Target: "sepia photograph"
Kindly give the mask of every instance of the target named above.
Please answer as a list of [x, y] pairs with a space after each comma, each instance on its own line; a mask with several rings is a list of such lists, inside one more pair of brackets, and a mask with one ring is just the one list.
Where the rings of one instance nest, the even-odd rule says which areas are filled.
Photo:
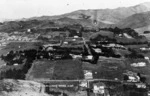
[[0, 0], [0, 96], [150, 96], [150, 0]]

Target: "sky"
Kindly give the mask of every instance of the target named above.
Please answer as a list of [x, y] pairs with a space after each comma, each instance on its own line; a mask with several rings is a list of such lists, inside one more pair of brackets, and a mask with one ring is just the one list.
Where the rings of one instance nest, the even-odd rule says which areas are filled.
[[76, 10], [83, 9], [103, 9], [108, 8], [113, 9], [119, 7], [127, 7], [136, 5], [142, 3], [146, 2], [150, 2], [150, 0], [0, 0], [0, 21], [10, 19], [17, 19], [33, 17], [38, 16], [47, 16], [58, 15], [71, 12]]

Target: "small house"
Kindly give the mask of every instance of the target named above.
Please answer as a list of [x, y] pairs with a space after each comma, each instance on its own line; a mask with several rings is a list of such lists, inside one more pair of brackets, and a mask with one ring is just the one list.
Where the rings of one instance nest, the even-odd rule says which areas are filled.
[[84, 70], [84, 75], [85, 79], [93, 79], [93, 74], [91, 70]]
[[133, 67], [145, 67], [146, 65], [146, 63], [144, 62], [137, 62], [139, 63], [134, 63], [130, 65]]
[[100, 94], [104, 95], [105, 94], [105, 90], [106, 86], [104, 83], [101, 82], [93, 84], [93, 92], [96, 94]]

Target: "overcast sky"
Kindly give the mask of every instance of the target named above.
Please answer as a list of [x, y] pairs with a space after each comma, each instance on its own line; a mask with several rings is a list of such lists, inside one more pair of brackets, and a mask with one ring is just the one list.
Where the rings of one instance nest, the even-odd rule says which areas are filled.
[[55, 15], [62, 14], [77, 10], [82, 9], [98, 9], [111, 8], [124, 7], [133, 6], [142, 3], [146, 2], [150, 2], [150, 0], [0, 0], [0, 21], [4, 19], [15, 19], [26, 18], [35, 16], [50, 15]]

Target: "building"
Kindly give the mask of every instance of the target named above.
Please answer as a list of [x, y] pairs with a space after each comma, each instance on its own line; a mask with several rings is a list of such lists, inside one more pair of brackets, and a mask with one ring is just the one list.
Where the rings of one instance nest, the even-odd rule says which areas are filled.
[[98, 83], [93, 83], [93, 92], [95, 95], [96, 96], [110, 96], [108, 88], [104, 82], [96, 82]]
[[93, 79], [93, 74], [91, 70], [84, 70], [84, 78], [87, 79]]
[[132, 63], [131, 66], [134, 67], [145, 67], [146, 65], [146, 63], [144, 62], [140, 62], [136, 63]]
[[128, 78], [127, 82], [140, 82], [140, 77], [137, 75], [138, 74], [131, 71], [127, 71], [126, 73], [122, 73], [127, 76], [128, 76]]

